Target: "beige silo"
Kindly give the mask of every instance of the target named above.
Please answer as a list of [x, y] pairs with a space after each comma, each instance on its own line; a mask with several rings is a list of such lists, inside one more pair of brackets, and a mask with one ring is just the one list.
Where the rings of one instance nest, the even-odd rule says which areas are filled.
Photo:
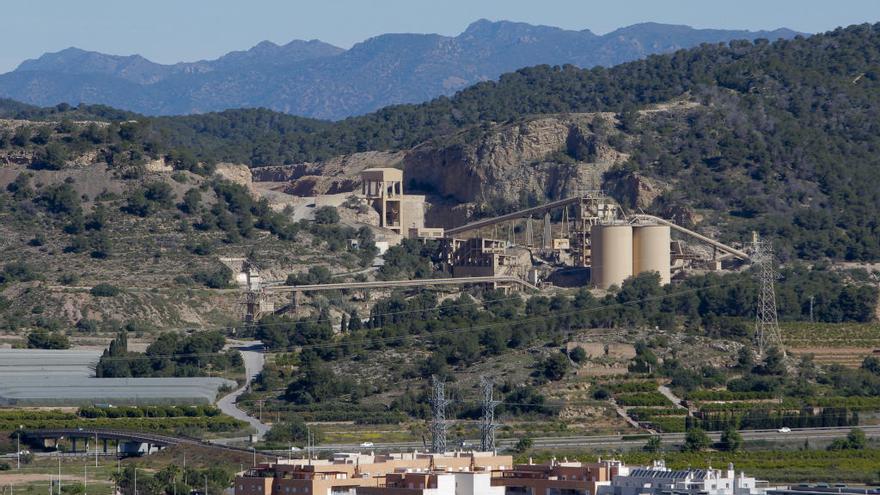
[[662, 225], [638, 225], [633, 227], [633, 274], [655, 271], [660, 274], [660, 282], [664, 285], [669, 283], [671, 278], [670, 269], [671, 254], [670, 250], [671, 238], [670, 227]]
[[621, 285], [624, 280], [633, 275], [632, 256], [633, 241], [632, 236], [632, 226], [628, 225], [594, 225], [591, 229], [591, 285], [603, 289], [607, 289], [613, 285]]

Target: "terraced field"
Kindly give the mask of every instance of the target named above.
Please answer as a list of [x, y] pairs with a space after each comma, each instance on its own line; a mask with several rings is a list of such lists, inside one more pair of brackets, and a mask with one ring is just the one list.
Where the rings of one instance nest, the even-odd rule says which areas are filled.
[[839, 364], [851, 367], [858, 367], [866, 357], [880, 350], [880, 323], [839, 323], [820, 323], [792, 322], [782, 324], [781, 328], [785, 345], [789, 352], [796, 355], [813, 354], [816, 364]]

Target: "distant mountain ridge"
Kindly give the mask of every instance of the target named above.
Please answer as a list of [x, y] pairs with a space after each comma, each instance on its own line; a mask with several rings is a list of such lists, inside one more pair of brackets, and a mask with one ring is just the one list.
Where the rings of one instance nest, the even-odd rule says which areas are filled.
[[149, 115], [187, 114], [245, 107], [262, 107], [308, 117], [335, 119], [367, 113], [392, 104], [414, 103], [453, 93], [477, 82], [494, 79], [503, 73], [532, 65], [610, 66], [658, 53], [665, 53], [706, 43], [726, 42], [734, 39], [791, 38], [799, 34], [786, 28], [769, 31], [747, 31], [696, 29], [685, 26], [645, 23], [622, 28], [601, 36], [587, 30], [577, 31], [505, 21], [478, 20], [455, 38], [433, 34], [386, 34], [373, 37], [346, 50], [317, 40], [294, 40], [284, 46], [265, 41], [245, 51], [233, 51], [217, 59], [167, 65], [155, 63], [139, 55], [116, 56], [70, 48], [22, 62], [14, 71], [0, 75], [0, 96], [42, 106], [60, 103], [100, 103]]

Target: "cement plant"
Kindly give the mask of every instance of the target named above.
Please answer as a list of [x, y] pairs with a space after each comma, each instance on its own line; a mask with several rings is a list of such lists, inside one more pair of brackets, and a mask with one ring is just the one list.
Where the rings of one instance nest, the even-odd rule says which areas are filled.
[[[572, 495], [880, 495], [880, 173], [880, 26], [874, 4], [846, 0], [830, 7], [817, 1], [682, 5], [634, 0], [600, 6], [572, 0], [533, 2], [251, 2], [46, 2], [7, 5], [0, 58], [0, 495]], [[643, 21], [653, 18], [688, 21], [722, 30]]]

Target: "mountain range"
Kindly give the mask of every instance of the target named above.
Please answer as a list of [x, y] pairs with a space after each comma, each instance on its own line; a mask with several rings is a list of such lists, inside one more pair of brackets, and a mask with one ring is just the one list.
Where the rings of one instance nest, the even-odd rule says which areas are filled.
[[450, 95], [477, 82], [497, 79], [499, 75], [525, 66], [570, 64], [580, 67], [608, 66], [706, 43], [722, 43], [738, 39], [790, 39], [799, 34], [789, 29], [762, 31], [695, 29], [687, 26], [644, 23], [619, 29], [604, 35], [515, 22], [478, 20], [455, 38], [433, 34], [383, 34], [364, 41], [347, 50], [316, 40], [295, 40], [282, 46], [264, 40], [249, 50], [232, 52], [213, 60], [162, 65], [138, 55], [118, 56], [70, 48], [21, 63], [15, 70], [0, 76], [0, 96], [46, 107], [60, 103], [98, 103], [149, 115], [191, 114], [245, 107], [261, 107], [292, 114], [323, 119], [339, 119], [366, 113], [394, 104], [422, 102], [439, 96]]

